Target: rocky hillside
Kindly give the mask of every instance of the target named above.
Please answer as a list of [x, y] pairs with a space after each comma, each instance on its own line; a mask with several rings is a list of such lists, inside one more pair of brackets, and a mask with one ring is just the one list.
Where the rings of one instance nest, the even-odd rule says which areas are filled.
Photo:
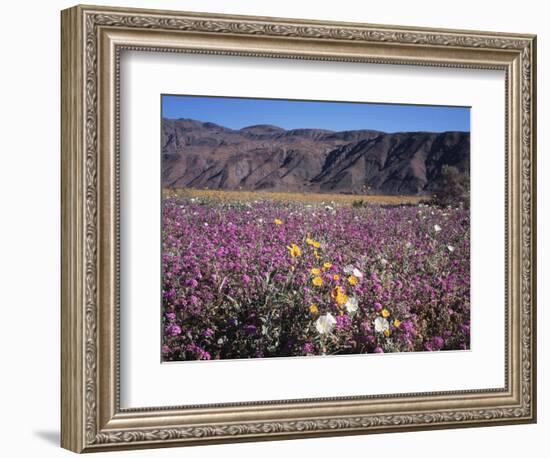
[[372, 130], [360, 130], [336, 132], [318, 129], [301, 129], [287, 130], [271, 125], [258, 125], [235, 130], [211, 123], [187, 119], [164, 119], [162, 125], [162, 169], [163, 187], [184, 187], [235, 190], [252, 190], [373, 194], [415, 195], [427, 193], [436, 188], [444, 164], [453, 165], [469, 175], [470, 134], [463, 132], [445, 132], [441, 133], [421, 132], [386, 133]]

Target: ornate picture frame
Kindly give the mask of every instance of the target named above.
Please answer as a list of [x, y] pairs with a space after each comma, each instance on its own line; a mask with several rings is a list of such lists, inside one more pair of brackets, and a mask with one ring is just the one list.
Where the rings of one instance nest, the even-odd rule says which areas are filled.
[[[526, 423], [536, 422], [536, 36], [528, 35], [405, 27], [86, 6], [76, 6], [62, 12], [62, 184], [62, 250], [61, 359], [62, 363], [61, 446], [76, 452], [84, 452], [260, 440], [271, 440], [354, 434]], [[505, 71], [505, 96], [506, 201], [505, 242], [505, 388], [490, 389], [279, 401], [126, 409], [120, 407], [119, 294], [119, 239], [120, 55], [124, 50], [218, 55], [496, 70]]]

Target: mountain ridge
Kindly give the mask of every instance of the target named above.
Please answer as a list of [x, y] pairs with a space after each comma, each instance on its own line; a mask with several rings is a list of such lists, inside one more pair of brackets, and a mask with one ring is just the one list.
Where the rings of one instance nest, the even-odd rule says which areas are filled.
[[428, 194], [436, 189], [441, 180], [441, 170], [444, 165], [451, 165], [469, 175], [470, 157], [470, 133], [458, 131], [436, 132], [401, 132], [389, 133], [366, 129], [337, 131], [307, 128], [286, 130], [278, 126], [261, 124], [232, 129], [213, 123], [186, 118], [176, 119], [163, 118], [162, 123], [162, 179], [164, 187], [184, 187], [235, 190], [249, 190], [367, 194], [417, 195]]

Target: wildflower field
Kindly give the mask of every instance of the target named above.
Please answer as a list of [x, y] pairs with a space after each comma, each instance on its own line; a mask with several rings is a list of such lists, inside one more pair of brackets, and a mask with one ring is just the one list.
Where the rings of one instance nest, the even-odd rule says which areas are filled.
[[256, 198], [238, 200], [173, 193], [164, 195], [162, 227], [162, 330], [162, 355], [164, 361], [172, 361], [395, 352], [469, 349], [470, 339], [470, 242], [469, 211], [461, 208], [442, 208], [420, 203], [404, 205], [352, 205], [348, 202], [329, 202]]

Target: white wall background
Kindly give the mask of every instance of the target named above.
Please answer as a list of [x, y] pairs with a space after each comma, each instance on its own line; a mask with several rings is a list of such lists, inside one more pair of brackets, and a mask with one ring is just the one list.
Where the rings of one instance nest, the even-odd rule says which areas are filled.
[[[2, 218], [0, 226], [0, 308], [2, 315], [0, 330], [2, 365], [0, 371], [0, 425], [3, 432], [0, 444], [3, 456], [69, 456], [69, 452], [59, 448], [59, 204], [59, 10], [73, 5], [65, 0], [8, 2], [2, 7], [0, 93], [0, 207]], [[538, 34], [538, 88], [539, 260], [538, 272], [539, 284], [539, 424], [530, 425], [272, 442], [119, 453], [134, 457], [163, 456], [211, 457], [237, 455], [242, 457], [271, 456], [311, 456], [326, 457], [350, 455], [427, 457], [497, 456], [501, 457], [540, 456], [548, 449], [544, 432], [550, 432], [550, 408], [546, 388], [548, 384], [548, 339], [543, 330], [549, 325], [550, 314], [545, 308], [545, 275], [548, 271], [548, 211], [543, 210], [549, 187], [543, 183], [543, 177], [550, 172], [550, 162], [544, 153], [550, 144], [543, 127], [548, 124], [550, 96], [544, 84], [550, 77], [546, 40], [550, 40], [545, 3], [536, 0], [483, 2], [468, 0], [452, 3], [430, 0], [389, 0], [385, 2], [272, 0], [261, 2], [250, 0], [192, 0], [170, 1], [114, 0], [110, 2], [95, 0], [97, 4], [318, 19], [531, 33]]]

